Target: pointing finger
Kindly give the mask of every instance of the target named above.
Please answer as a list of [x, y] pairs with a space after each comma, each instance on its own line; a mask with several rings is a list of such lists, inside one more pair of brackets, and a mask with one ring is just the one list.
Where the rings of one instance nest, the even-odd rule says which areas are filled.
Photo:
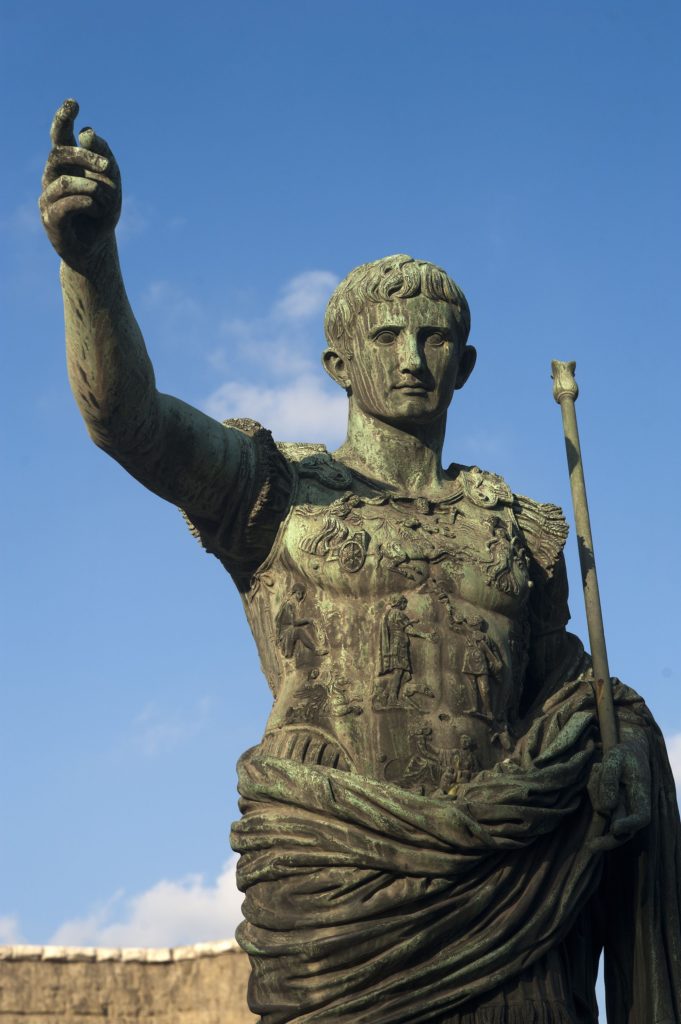
[[52, 146], [68, 145], [72, 146], [75, 145], [75, 137], [73, 128], [75, 119], [79, 111], [79, 106], [76, 100], [72, 99], [67, 99], [59, 108], [54, 117], [51, 127], [50, 134]]

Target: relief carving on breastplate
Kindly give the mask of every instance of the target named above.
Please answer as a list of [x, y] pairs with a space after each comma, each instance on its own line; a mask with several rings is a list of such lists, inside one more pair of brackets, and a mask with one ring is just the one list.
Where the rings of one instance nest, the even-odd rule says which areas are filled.
[[482, 769], [475, 738], [466, 733], [453, 737], [453, 747], [436, 747], [433, 742], [433, 728], [425, 724], [412, 729], [409, 734], [409, 753], [406, 757], [389, 759], [384, 766], [384, 776], [387, 781], [395, 783], [405, 788], [426, 794], [431, 793], [436, 796], [455, 796], [459, 786], [471, 780]]
[[505, 708], [499, 706], [501, 693], [499, 684], [503, 670], [503, 661], [496, 643], [488, 634], [488, 622], [479, 616], [466, 616], [454, 612], [452, 628], [461, 640], [458, 650], [460, 661], [460, 677], [466, 689], [466, 698], [469, 704], [464, 713], [482, 715], [496, 721], [505, 718]]
[[459, 522], [458, 543], [453, 555], [454, 576], [464, 577], [464, 566], [473, 566], [480, 575], [486, 586], [513, 597], [517, 597], [532, 585], [529, 579], [529, 558], [514, 521], [500, 514], [485, 515], [479, 513], [473, 516], [462, 512]]
[[339, 718], [363, 714], [361, 698], [352, 691], [350, 681], [336, 673], [325, 679], [321, 677], [317, 669], [312, 669], [305, 683], [294, 692], [297, 703], [287, 709], [285, 720], [287, 724], [317, 723], [324, 718]]
[[412, 582], [419, 582], [428, 576], [427, 563], [437, 561], [450, 553], [454, 543], [454, 524], [459, 512], [453, 505], [462, 495], [437, 505], [425, 498], [403, 499], [384, 495], [362, 496], [349, 492], [325, 507], [306, 504], [296, 508], [296, 515], [312, 524], [321, 518], [321, 525], [314, 533], [307, 533], [297, 542], [300, 550], [320, 557], [327, 562], [337, 562], [344, 571], [350, 573], [358, 572], [364, 565], [371, 547], [377, 565], [383, 565]]
[[413, 583], [419, 583], [426, 579], [429, 571], [428, 563], [434, 560], [441, 552], [437, 551], [432, 539], [433, 530], [427, 531], [421, 529], [422, 524], [418, 518], [401, 518], [388, 521], [384, 520], [381, 525], [380, 538], [377, 544], [377, 557], [379, 565], [384, 564], [390, 572], [394, 572]]
[[296, 665], [319, 659], [328, 654], [323, 627], [311, 618], [305, 609], [306, 587], [301, 583], [295, 583], [280, 607], [275, 618], [275, 630], [276, 642], [285, 659], [292, 661]]
[[[369, 534], [363, 529], [362, 520], [356, 510], [361, 504], [361, 498], [351, 493], [331, 503], [323, 512], [321, 530], [311, 536], [305, 536], [299, 543], [299, 548], [307, 553], [317, 555], [330, 562], [336, 560], [343, 570], [350, 573], [358, 572], [364, 565], [370, 539]], [[296, 513], [302, 517], [319, 517], [319, 510], [312, 506], [301, 506]]]
[[460, 786], [471, 781], [482, 768], [477, 752], [477, 744], [474, 738], [463, 732], [459, 738], [459, 746], [451, 754], [450, 764], [445, 768], [441, 776], [438, 790], [433, 794], [436, 796], [449, 797], [453, 798], [457, 796]]
[[425, 682], [414, 679], [411, 652], [411, 639], [416, 638], [437, 644], [439, 638], [436, 632], [422, 631], [415, 628], [419, 620], [409, 618], [406, 612], [408, 602], [404, 594], [392, 599], [382, 618], [380, 626], [378, 679], [373, 687], [372, 704], [375, 711], [382, 711], [397, 708], [420, 711], [424, 710], [423, 701], [435, 696], [434, 692]]
[[505, 593], [517, 596], [520, 592], [523, 584], [529, 584], [529, 558], [520, 541], [519, 535], [515, 532], [511, 535], [507, 525], [500, 516], [494, 515], [487, 520], [485, 525], [491, 534], [485, 545], [490, 556], [483, 568], [487, 584]]
[[512, 492], [502, 477], [494, 473], [482, 471], [479, 467], [470, 467], [459, 474], [458, 480], [467, 498], [474, 504], [483, 508], [491, 508], [502, 502], [510, 503], [513, 498]]

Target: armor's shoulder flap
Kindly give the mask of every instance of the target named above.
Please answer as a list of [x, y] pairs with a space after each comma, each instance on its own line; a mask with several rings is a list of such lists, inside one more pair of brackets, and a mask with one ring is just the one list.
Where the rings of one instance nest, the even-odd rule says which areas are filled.
[[456, 477], [466, 497], [474, 504], [482, 508], [492, 508], [500, 504], [512, 505], [513, 501], [512, 491], [500, 475], [483, 470], [476, 466], [461, 466], [453, 463], [448, 470], [449, 474]]
[[547, 575], [550, 578], [559, 559], [569, 532], [569, 527], [561, 508], [553, 504], [539, 502], [525, 496], [513, 494], [513, 513], [531, 554]]
[[352, 476], [350, 472], [345, 466], [334, 459], [323, 444], [296, 442], [278, 442], [277, 447], [286, 460], [294, 465], [299, 477], [313, 479], [323, 486], [335, 490], [344, 490], [350, 487], [352, 480]]

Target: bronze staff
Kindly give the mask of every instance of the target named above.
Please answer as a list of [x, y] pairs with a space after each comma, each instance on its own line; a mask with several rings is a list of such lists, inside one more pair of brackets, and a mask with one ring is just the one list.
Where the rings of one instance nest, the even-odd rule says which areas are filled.
[[575, 361], [565, 362], [553, 360], [552, 365], [553, 391], [554, 398], [561, 408], [577, 537], [597, 703], [603, 750], [607, 751], [618, 743], [618, 736], [606, 647], [600, 599], [578, 429], [574, 404], [579, 392], [574, 373], [576, 365]]

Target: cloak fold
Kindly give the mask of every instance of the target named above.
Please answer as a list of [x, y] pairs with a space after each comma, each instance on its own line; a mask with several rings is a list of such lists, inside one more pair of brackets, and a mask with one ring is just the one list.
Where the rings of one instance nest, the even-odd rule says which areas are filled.
[[246, 895], [238, 940], [253, 959], [248, 1002], [265, 1024], [416, 1024], [420, 1022], [569, 1024], [596, 1021], [593, 991], [598, 953], [583, 951], [584, 964], [570, 977], [571, 991], [540, 990], [536, 999], [523, 1003], [527, 990], [494, 1004], [494, 992], [508, 992], [531, 968], [542, 977], [541, 962], [563, 957], [586, 914], [607, 924], [606, 970], [609, 1014], [619, 1024], [677, 1024], [681, 1019], [681, 948], [679, 821], [674, 786], [661, 738], [643, 702], [629, 689], [617, 687], [619, 715], [649, 732], [656, 802], [650, 827], [612, 854], [597, 853], [589, 843], [604, 827], [585, 794], [599, 736], [591, 685], [580, 681], [567, 684], [545, 703], [511, 758], [461, 787], [456, 799], [419, 796], [390, 784], [330, 768], [301, 764], [249, 751], [239, 763], [243, 818], [233, 826], [232, 845], [241, 855], [236, 880]]

